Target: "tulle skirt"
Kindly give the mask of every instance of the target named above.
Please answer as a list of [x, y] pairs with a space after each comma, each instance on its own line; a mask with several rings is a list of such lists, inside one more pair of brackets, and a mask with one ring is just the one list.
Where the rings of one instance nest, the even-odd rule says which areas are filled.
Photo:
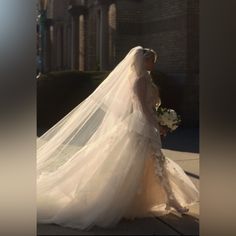
[[[166, 209], [167, 199], [167, 194], [164, 189], [159, 178], [156, 174], [156, 161], [150, 139], [135, 132], [126, 132], [122, 128], [113, 133], [79, 149], [78, 152], [72, 150], [74, 156], [53, 171], [46, 171], [42, 173], [37, 180], [37, 193], [38, 223], [55, 223], [64, 226], [81, 229], [88, 229], [94, 226], [107, 227], [111, 227], [117, 224], [122, 218], [131, 219], [138, 217], [152, 217], [158, 215], [168, 214], [170, 210]], [[182, 206], [188, 206], [198, 201], [199, 194], [197, 189], [179, 165], [166, 157], [166, 169], [172, 190], [176, 198]], [[77, 148], [70, 145], [71, 150]]]

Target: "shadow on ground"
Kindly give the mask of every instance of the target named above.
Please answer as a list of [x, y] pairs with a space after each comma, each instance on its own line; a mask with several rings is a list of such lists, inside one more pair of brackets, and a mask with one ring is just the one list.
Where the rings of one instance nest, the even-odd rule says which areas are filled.
[[38, 235], [199, 235], [199, 223], [198, 219], [190, 215], [186, 215], [180, 218], [173, 214], [170, 214], [165, 216], [154, 218], [147, 218], [132, 220], [122, 220], [116, 227], [107, 229], [96, 227], [93, 228], [88, 231], [84, 231], [61, 226], [54, 224], [45, 225], [41, 224], [38, 225]]

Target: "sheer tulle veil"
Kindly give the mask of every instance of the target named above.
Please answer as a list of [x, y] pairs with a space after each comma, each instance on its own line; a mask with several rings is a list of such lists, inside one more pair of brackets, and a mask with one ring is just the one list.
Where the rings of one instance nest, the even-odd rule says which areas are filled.
[[152, 127], [148, 127], [144, 117], [137, 104], [133, 87], [136, 80], [142, 75], [149, 76], [148, 72], [144, 69], [143, 62], [143, 47], [138, 46], [131, 49], [125, 57], [114, 69], [95, 91], [63, 118], [45, 133], [37, 139], [37, 168], [38, 178], [43, 173], [53, 172], [54, 171], [72, 158], [80, 149], [92, 144], [99, 143], [99, 140], [110, 134], [115, 130], [121, 129], [131, 130], [145, 136], [152, 138], [155, 143], [160, 144], [160, 140], [155, 134], [156, 130]]
[[[136, 89], [137, 81], [147, 81], [149, 74], [145, 69], [143, 61], [144, 57], [142, 47], [138, 46], [133, 48], [98, 87], [94, 92], [45, 133], [37, 139], [37, 222], [42, 223], [55, 223], [66, 226], [83, 229], [96, 225], [106, 227], [114, 225], [124, 216], [145, 216], [151, 212], [166, 214], [166, 207], [168, 196], [175, 196], [182, 205], [190, 205], [198, 199], [198, 191], [191, 181], [180, 167], [172, 161], [167, 159], [165, 164], [158, 164], [158, 159], [151, 159], [153, 152], [158, 156], [162, 157], [160, 135], [154, 125], [149, 122], [142, 109]], [[156, 171], [163, 183], [156, 181], [154, 172], [156, 162]], [[144, 173], [150, 173], [150, 178], [146, 177], [148, 185], [145, 185]], [[150, 161], [150, 168], [145, 172], [146, 166]], [[162, 186], [168, 190], [168, 194], [163, 190]], [[141, 194], [137, 199], [140, 190]]]

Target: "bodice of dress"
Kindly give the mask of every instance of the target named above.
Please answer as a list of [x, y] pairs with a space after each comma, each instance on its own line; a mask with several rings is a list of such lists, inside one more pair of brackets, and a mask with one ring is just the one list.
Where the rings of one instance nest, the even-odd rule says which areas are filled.
[[147, 86], [147, 95], [146, 97], [147, 105], [153, 112], [153, 110], [158, 102], [159, 104], [160, 102], [159, 92], [158, 88], [153, 82], [150, 76], [149, 78], [148, 76], [147, 81], [148, 79]]

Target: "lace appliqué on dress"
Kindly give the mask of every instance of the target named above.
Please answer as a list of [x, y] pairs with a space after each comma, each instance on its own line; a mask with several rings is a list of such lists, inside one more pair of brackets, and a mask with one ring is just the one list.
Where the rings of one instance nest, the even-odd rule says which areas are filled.
[[158, 179], [159, 177], [160, 182], [162, 185], [166, 193], [167, 197], [166, 210], [170, 210], [171, 207], [175, 208], [179, 213], [184, 213], [188, 211], [188, 208], [183, 207], [179, 204], [172, 191], [171, 185], [170, 185], [167, 171], [166, 170], [166, 165], [168, 162], [161, 150], [161, 154], [159, 155], [156, 153], [154, 153], [153, 158], [155, 158], [155, 174]]

